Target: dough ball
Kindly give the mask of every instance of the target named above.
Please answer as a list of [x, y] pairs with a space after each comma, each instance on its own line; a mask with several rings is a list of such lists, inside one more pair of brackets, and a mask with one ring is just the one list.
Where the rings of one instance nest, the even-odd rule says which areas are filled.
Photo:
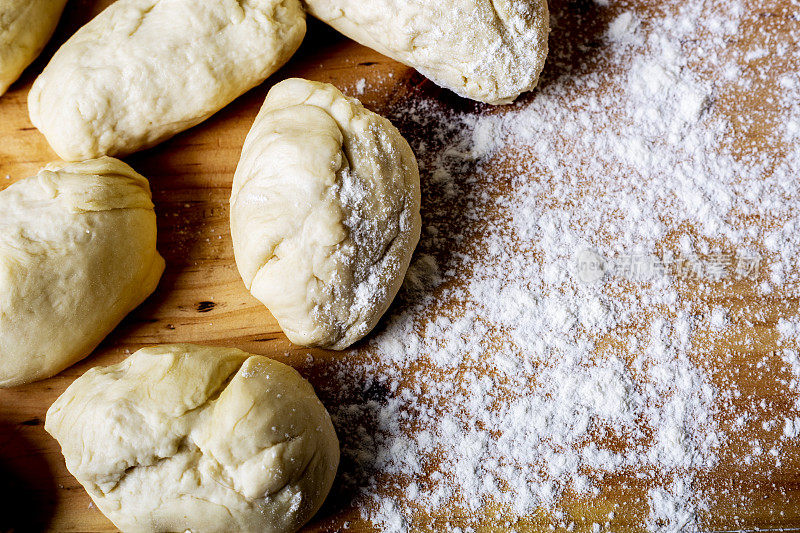
[[50, 38], [56, 27], [67, 0], [0, 0], [0, 96], [4, 93], [13, 82], [17, 80], [24, 70], [40, 53]]
[[118, 365], [91, 369], [73, 383], [47, 411], [45, 429], [60, 443], [67, 467], [88, 492], [98, 507], [121, 531], [152, 532], [170, 531], [215, 532], [291, 532], [299, 528], [317, 512], [331, 487], [339, 462], [339, 445], [330, 417], [309, 383], [292, 368], [263, 356], [251, 355], [236, 349], [183, 344], [143, 348]]
[[246, 139], [234, 179], [231, 200], [231, 226], [236, 262], [247, 289], [268, 307], [292, 343], [343, 350], [369, 332], [389, 306], [403, 280], [421, 231], [419, 169], [408, 143], [388, 120], [364, 108], [357, 100], [346, 97], [332, 85], [291, 78], [272, 87]]
[[49, 164], [35, 176], [20, 180], [0, 192], [0, 343], [0, 386], [12, 386], [48, 377], [86, 357], [117, 324], [155, 289], [164, 268], [164, 261], [156, 250], [156, 219], [147, 180], [121, 161], [109, 157], [78, 163]]
[[209, 3], [192, 0], [118, 0], [82, 28], [60, 48], [34, 84], [29, 96], [30, 120], [45, 136], [57, 154], [65, 160], [78, 160], [105, 155], [124, 155], [156, 144], [201, 122], [251, 88], [259, 84], [286, 62], [299, 46], [305, 32], [305, 15], [298, 0], [217, 0]]
[[432, 81], [465, 97], [492, 104], [509, 104], [519, 95], [534, 88], [545, 63], [549, 28], [549, 16], [546, 0], [374, 0], [367, 2], [356, 0], [303, 0], [309, 13], [356, 41], [417, 70]]

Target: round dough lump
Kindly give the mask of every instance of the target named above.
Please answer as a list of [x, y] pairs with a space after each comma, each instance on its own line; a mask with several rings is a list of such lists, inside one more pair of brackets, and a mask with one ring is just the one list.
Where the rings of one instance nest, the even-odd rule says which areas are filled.
[[31, 121], [44, 135], [57, 154], [65, 160], [81, 160], [102, 155], [124, 155], [156, 144], [201, 122], [251, 88], [259, 84], [287, 61], [299, 46], [305, 33], [305, 15], [298, 0], [218, 0], [211, 2], [192, 0], [118, 0], [74, 34], [57, 52], [32, 87], [28, 101]]
[[164, 268], [164, 261], [156, 250], [156, 221], [148, 181], [123, 162], [108, 157], [79, 163], [49, 164], [35, 176], [20, 180], [0, 192], [0, 343], [0, 387], [12, 386], [51, 376], [87, 356], [114, 327], [155, 289]]
[[339, 462], [339, 445], [330, 417], [309, 383], [290, 367], [262, 356], [251, 355], [236, 349], [182, 344], [143, 348], [115, 366], [91, 369], [69, 386], [47, 412], [45, 429], [60, 443], [67, 467], [88, 492], [100, 510], [124, 532], [151, 532], [162, 531], [278, 533], [296, 531], [318, 510], [331, 487]]
[[67, 0], [0, 0], [0, 95], [4, 94], [10, 85], [17, 80], [24, 70], [40, 53], [54, 32]]
[[400, 287], [421, 232], [419, 171], [413, 152], [396, 128], [386, 119], [364, 108], [357, 100], [348, 98], [332, 85], [291, 78], [272, 87], [246, 139], [235, 175], [231, 199], [231, 226], [236, 262], [247, 289], [270, 310], [290, 340], [296, 344], [344, 349], [368, 333], [389, 306]]
[[519, 94], [534, 89], [544, 65], [548, 50], [549, 16], [546, 0], [373, 0], [367, 2], [356, 0], [303, 0], [309, 13], [356, 41], [415, 69], [437, 84], [465, 97], [490, 104], [504, 104], [512, 102]]

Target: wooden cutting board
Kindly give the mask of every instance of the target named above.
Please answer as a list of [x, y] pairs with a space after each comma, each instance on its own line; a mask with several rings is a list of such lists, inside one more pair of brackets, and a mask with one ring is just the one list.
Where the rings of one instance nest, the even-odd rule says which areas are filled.
[[[310, 351], [291, 346], [268, 311], [248, 294], [236, 270], [228, 227], [228, 200], [232, 178], [244, 139], [271, 84], [292, 75], [333, 83], [346, 93], [360, 98], [368, 108], [386, 115], [413, 91], [420, 91], [460, 109], [484, 109], [444, 92], [408, 68], [344, 38], [315, 21], [310, 21], [309, 33], [297, 56], [282, 70], [202, 124], [157, 147], [125, 159], [151, 181], [159, 224], [158, 246], [168, 265], [156, 293], [122, 322], [90, 357], [51, 379], [10, 390], [0, 390], [0, 485], [12, 490], [11, 499], [0, 501], [0, 530], [20, 516], [33, 528], [57, 531], [114, 531], [113, 525], [92, 505], [90, 498], [66, 469], [57, 444], [42, 428], [46, 409], [74, 379], [93, 366], [113, 364], [145, 345], [174, 342], [189, 342], [237, 347], [250, 352], [272, 356], [299, 367], [312, 382], [319, 380], [327, 361], [340, 355], [312, 349], [315, 365], [301, 365]], [[110, 1], [70, 0], [57, 33], [47, 49], [6, 95], [0, 98], [0, 189], [33, 173], [56, 156], [28, 119], [26, 99], [31, 83], [57, 47]], [[733, 494], [721, 493], [708, 514], [707, 523], [710, 528], [731, 529], [738, 519], [739, 527], [800, 527], [800, 447], [783, 457], [783, 468], [777, 473], [763, 472], [754, 466], [746, 482], [737, 485]], [[641, 487], [617, 485], [609, 478], [609, 490], [594, 500], [577, 498], [563, 502], [578, 531], [589, 530], [593, 521], [605, 522], [610, 511], [614, 510], [613, 531], [639, 531], [648, 506]], [[731, 294], [726, 296], [764, 310], [762, 321], [752, 324], [750, 335], [757, 340], [750, 349], [733, 351], [738, 364], [759, 360], [776, 349], [775, 324], [778, 318], [797, 311], [798, 299], [773, 294], [767, 303], [753, 296]], [[315, 531], [372, 530], [336, 489], [308, 530]], [[743, 377], [739, 385], [756, 399], [769, 399], [779, 412], [784, 402], [769, 385], [769, 377]], [[744, 467], [736, 462], [736, 450], [726, 451], [734, 459], [715, 470], [708, 484], [724, 486], [726, 478]], [[527, 530], [546, 530], [551, 521], [546, 513], [523, 520], [517, 527]], [[554, 0], [551, 4], [566, 12], [586, 10], [585, 0]], [[430, 529], [441, 529], [445, 521], [459, 525], [459, 516], [430, 516]], [[731, 350], [717, 345], [705, 357], [720, 357]], [[502, 525], [489, 521], [484, 524], [487, 531], [504, 530]], [[357, 92], [358, 81], [367, 80], [363, 95]], [[791, 2], [775, 3], [775, 14]], [[429, 176], [422, 172], [422, 191]], [[574, 61], [586, 60], [579, 53]]]

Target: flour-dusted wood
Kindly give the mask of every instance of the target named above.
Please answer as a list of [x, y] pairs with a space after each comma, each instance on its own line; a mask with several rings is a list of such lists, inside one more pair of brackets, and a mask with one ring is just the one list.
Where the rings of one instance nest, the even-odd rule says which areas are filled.
[[[264, 307], [248, 294], [236, 271], [228, 229], [228, 202], [232, 178], [244, 138], [270, 85], [292, 75], [330, 82], [362, 100], [368, 108], [392, 118], [420, 155], [421, 138], [436, 152], [436, 139], [398, 111], [412, 107], [415, 98], [424, 97], [451, 111], [472, 111], [479, 108], [440, 90], [409, 69], [340, 38], [320, 25], [310, 24], [308, 40], [287, 67], [201, 125], [155, 148], [125, 160], [150, 180], [158, 217], [159, 249], [167, 261], [166, 273], [154, 295], [128, 317], [91, 357], [51, 379], [24, 387], [0, 391], [0, 471], [7, 473], [0, 481], [18, 495], [2, 516], [10, 523], [46, 523], [51, 531], [114, 531], [113, 527], [91, 503], [89, 497], [66, 470], [56, 442], [42, 428], [44, 412], [74, 379], [93, 366], [114, 364], [142, 346], [168, 342], [189, 342], [236, 347], [252, 353], [270, 355], [297, 368], [320, 391], [341, 389], [334, 366], [358, 356], [293, 348]], [[707, 491], [709, 509], [701, 512], [705, 530], [800, 527], [800, 446], [784, 440], [778, 468], [768, 446], [761, 455], [752, 456], [754, 448], [776, 442], [785, 431], [784, 420], [795, 415], [792, 367], [782, 360], [783, 350], [797, 345], [780, 338], [777, 323], [798, 313], [798, 296], [780, 287], [768, 295], [746, 282], [702, 293], [695, 284], [683, 284], [680, 295], [697, 314], [717, 305], [727, 310], [725, 335], [697, 332], [691, 354], [694, 363], [715, 370], [713, 384], [724, 392], [735, 382], [739, 393], [718, 420], [727, 429], [742, 428], [722, 444], [718, 464], [696, 480], [695, 490]], [[591, 531], [595, 522], [602, 530], [641, 531], [650, 513], [649, 481], [625, 470], [604, 477], [599, 495], [564, 495], [562, 517], [543, 510], [521, 519], [487, 504], [483, 531], [547, 531], [548, 525], [575, 522], [574, 531]], [[630, 6], [604, 8], [597, 2], [554, 0], [550, 10], [559, 17], [551, 35], [551, 62], [545, 67], [542, 92], [564, 83], [576, 98], [589, 97], [595, 89], [579, 82], [607, 65], [599, 65], [595, 56], [604, 46], [609, 25]], [[32, 80], [56, 46], [92, 11], [92, 2], [69, 2], [62, 27], [46, 53], [0, 101], [0, 187], [29, 175], [56, 157], [26, 118], [26, 94]], [[728, 53], [766, 49], [764, 31], [774, 36], [775, 48], [786, 52], [776, 59], [789, 64], [796, 53], [796, 23], [789, 0], [767, 2], [741, 1], [752, 23], [727, 42]], [[337, 485], [309, 531], [339, 531], [348, 523], [351, 531], [374, 531], [350, 505], [352, 493]], [[457, 197], [450, 200], [450, 209], [432, 209], [430, 192], [439, 189], [431, 165], [421, 167], [424, 228], [438, 223], [456, 224], [468, 209]], [[741, 116], [739, 128], [766, 105], [764, 88], [751, 80], [751, 86], [716, 96], [716, 104]], [[444, 510], [415, 520], [412, 529], [442, 530], [467, 523], [462, 512]], [[530, 161], [530, 152], [514, 146], [501, 147], [513, 156], [502, 163], [487, 161], [489, 170], [500, 176], [514, 169], [514, 161]], [[740, 142], [763, 143], [770, 131], [782, 126], [779, 121], [758, 123], [740, 136]], [[348, 382], [357, 394], [380, 403], [389, 393], [380, 387]], [[757, 65], [771, 57], [754, 54], [739, 74], [744, 79], [758, 79]], [[639, 24], [648, 25], [647, 15], [656, 16], [666, 3], [649, 1], [640, 6]], [[472, 171], [467, 158], [455, 181], [475, 189], [485, 183], [464, 184]], [[596, 357], [620, 347], [611, 336], [599, 344]], [[773, 223], [764, 216], [753, 218], [753, 226], [773, 230]], [[351, 461], [343, 461], [339, 475], [353, 474]], [[610, 436], [602, 445], [611, 449], [624, 443]], [[631, 331], [648, 332], [648, 323], [630, 324]], [[401, 501], [403, 486], [386, 489]], [[431, 234], [424, 231], [421, 246], [430, 248]], [[321, 398], [331, 410], [335, 398], [322, 394]], [[493, 131], [481, 131], [482, 141], [491, 142]], [[486, 113], [509, 113], [507, 108], [480, 110]], [[452, 242], [442, 252], [463, 251]], [[495, 337], [485, 336], [485, 345], [490, 349]], [[474, 232], [481, 233], [486, 225], [477, 224]], [[696, 43], [683, 42], [688, 52]], [[417, 383], [423, 392], [431, 384]], [[390, 308], [387, 321], [397, 316]], [[543, 178], [530, 176], [533, 185]], [[598, 177], [580, 176], [590, 182]], [[770, 419], [780, 423], [763, 426]], [[528, 245], [517, 241], [511, 247]]]

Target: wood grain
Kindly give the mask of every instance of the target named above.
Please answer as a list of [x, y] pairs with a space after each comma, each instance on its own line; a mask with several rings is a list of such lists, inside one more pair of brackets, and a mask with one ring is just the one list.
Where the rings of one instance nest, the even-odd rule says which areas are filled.
[[[310, 20], [308, 38], [288, 66], [202, 124], [157, 147], [125, 159], [151, 181], [159, 224], [158, 246], [168, 265], [157, 292], [122, 322], [93, 355], [52, 379], [0, 392], [0, 485], [12, 490], [16, 497], [0, 504], [0, 519], [21, 531], [31, 528], [58, 531], [115, 531], [114, 527], [92, 504], [84, 490], [66, 470], [58, 446], [42, 427], [48, 405], [77, 377], [93, 366], [113, 364], [144, 345], [171, 342], [190, 342], [238, 347], [247, 351], [277, 357], [299, 368], [313, 383], [324, 378], [326, 362], [342, 355], [318, 350], [299, 349], [289, 343], [268, 311], [247, 293], [236, 270], [228, 227], [228, 200], [232, 178], [243, 141], [270, 85], [291, 75], [331, 82], [353, 96], [358, 79], [367, 79], [366, 91], [358, 97], [370, 108], [386, 115], [405, 98], [420, 92], [456, 108], [503, 112], [461, 100], [426, 81], [412, 70], [345, 39], [320, 24]], [[697, 359], [719, 368], [714, 377], [724, 389], [725, 379], [737, 379], [743, 396], [730, 421], [764, 399], [776, 417], [789, 409], [783, 388], [774, 385], [786, 376], [777, 353], [776, 320], [798, 312], [798, 298], [774, 293], [768, 299], [735, 287], [723, 293], [703, 297], [706, 304], [717, 299], [729, 307], [747, 307], [747, 317], [760, 316], [759, 320], [736, 319], [733, 333], [722, 342], [715, 340], [697, 346]], [[785, 450], [780, 469], [768, 469], [759, 464], [743, 465], [738, 459], [747, 441], [726, 443], [719, 465], [702, 482], [715, 497], [704, 521], [709, 529], [800, 528], [800, 448]], [[31, 174], [56, 157], [41, 134], [29, 123], [25, 101], [30, 85], [59, 44], [110, 1], [72, 0], [52, 42], [42, 55], [0, 101], [0, 188]], [[597, 498], [569, 497], [562, 504], [579, 531], [589, 531], [592, 522], [605, 522], [612, 511], [611, 531], [640, 531], [647, 512], [646, 489], [631, 472], [607, 477]], [[576, 12], [593, 21], [568, 36], [552, 34], [552, 48], [565, 47], [566, 36], [577, 41], [568, 63], [548, 65], [545, 78], [551, 82], [578, 65], [591, 65], [591, 50], [608, 19], [584, 13], [594, 3], [577, 0], [557, 0], [551, 3], [568, 16]], [[347, 496], [335, 491], [308, 530], [315, 531], [369, 531], [373, 528], [359, 518]], [[554, 519], [545, 512], [527, 518], [497, 516], [487, 508], [482, 531], [505, 531], [511, 523], [516, 530], [546, 531]], [[433, 516], [414, 523], [414, 529], [437, 531], [465, 521], [457, 515]], [[776, 439], [782, 427], [765, 430], [755, 427], [748, 434], [768, 441]], [[771, 2], [773, 13], [782, 13], [788, 2]], [[742, 46], [759, 35], [753, 33], [731, 46]], [[752, 371], [754, 361], [768, 361], [759, 372]], [[736, 103], [743, 112], [757, 100]], [[308, 352], [314, 355], [314, 364], [305, 363]], [[429, 176], [423, 171], [423, 192]]]

